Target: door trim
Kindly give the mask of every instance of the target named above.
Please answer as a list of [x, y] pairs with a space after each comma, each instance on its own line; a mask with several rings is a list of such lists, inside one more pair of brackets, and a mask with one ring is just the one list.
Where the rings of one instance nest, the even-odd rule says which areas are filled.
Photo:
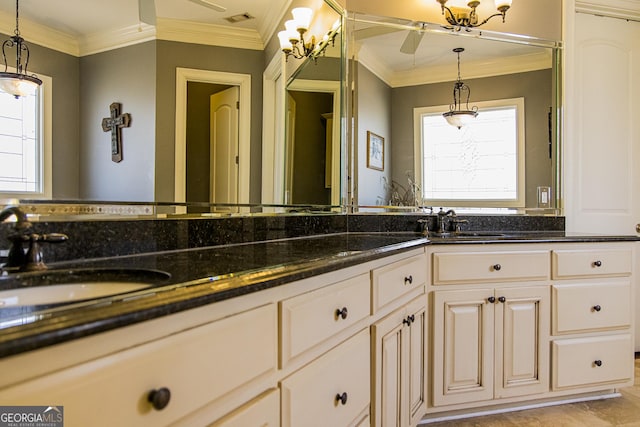
[[176, 72], [176, 99], [175, 154], [175, 186], [174, 199], [176, 203], [184, 203], [186, 199], [186, 129], [187, 107], [187, 85], [188, 81], [239, 86], [240, 97], [238, 138], [239, 144], [238, 197], [238, 204], [248, 204], [250, 191], [250, 156], [251, 112], [251, 75], [205, 70], [183, 68], [177, 67]]

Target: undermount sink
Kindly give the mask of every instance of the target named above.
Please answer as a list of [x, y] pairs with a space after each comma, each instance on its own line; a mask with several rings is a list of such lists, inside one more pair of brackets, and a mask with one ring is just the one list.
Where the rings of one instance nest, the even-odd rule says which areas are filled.
[[451, 239], [468, 239], [472, 238], [477, 239], [504, 238], [513, 236], [513, 233], [496, 232], [488, 231], [462, 231], [458, 232], [436, 233], [431, 233], [430, 236], [438, 238]]
[[470, 231], [468, 232], [462, 232], [452, 233], [452, 237], [506, 237], [510, 235], [510, 234], [498, 232], [492, 232], [478, 231], [474, 232]]
[[121, 269], [99, 268], [97, 269], [78, 269], [46, 271], [42, 272], [17, 274], [0, 281], [0, 308], [22, 307], [26, 306], [63, 304], [124, 294], [148, 288], [162, 284], [171, 277], [169, 273], [150, 269]]

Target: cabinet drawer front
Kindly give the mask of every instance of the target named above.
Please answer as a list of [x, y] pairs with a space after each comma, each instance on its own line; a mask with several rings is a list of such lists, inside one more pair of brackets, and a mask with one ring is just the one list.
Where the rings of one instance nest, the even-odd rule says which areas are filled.
[[631, 323], [631, 284], [627, 281], [616, 282], [587, 284], [560, 284], [552, 286], [553, 302], [553, 334], [559, 334], [621, 328], [628, 328]]
[[630, 249], [602, 249], [598, 250], [559, 250], [553, 251], [553, 279], [564, 279], [581, 277], [600, 276], [623, 276], [630, 275], [632, 267], [632, 254]]
[[631, 334], [617, 335], [559, 340], [552, 342], [552, 354], [553, 368], [552, 381], [554, 390], [566, 388], [621, 382], [631, 380], [633, 373], [634, 356]]
[[376, 269], [372, 271], [373, 301], [373, 313], [385, 305], [426, 284], [427, 276], [427, 258], [423, 255], [419, 255]]
[[[297, 426], [345, 426], [356, 421], [360, 414], [370, 405], [370, 340], [368, 330], [364, 330], [282, 381], [281, 386], [282, 427]], [[337, 399], [337, 395], [344, 396], [344, 404]]]
[[282, 365], [320, 343], [366, 317], [369, 315], [370, 288], [369, 274], [364, 274], [339, 283], [283, 301], [280, 306], [282, 337]]
[[256, 398], [219, 420], [208, 426], [211, 427], [244, 427], [249, 426], [272, 427], [278, 427], [280, 419], [279, 402], [279, 391], [274, 389]]
[[518, 280], [544, 280], [549, 278], [550, 262], [548, 251], [528, 251], [526, 252], [446, 253], [435, 253], [433, 257], [433, 280], [435, 285], [466, 283], [499, 282]]
[[[167, 425], [210, 402], [266, 373], [276, 370], [277, 318], [275, 304], [270, 304], [162, 339], [61, 371], [0, 391], [0, 402], [13, 405], [30, 405], [42, 402], [65, 406], [65, 424], [72, 426], [152, 426]], [[154, 410], [148, 400], [149, 392], [163, 387], [169, 389], [171, 396], [168, 404], [163, 410]]]

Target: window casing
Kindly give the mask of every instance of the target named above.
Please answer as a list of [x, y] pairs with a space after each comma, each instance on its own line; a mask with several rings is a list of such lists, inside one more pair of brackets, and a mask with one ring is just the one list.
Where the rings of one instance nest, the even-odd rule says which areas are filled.
[[0, 90], [0, 199], [48, 199], [52, 198], [51, 161], [51, 105], [52, 101], [51, 94], [52, 78], [38, 74], [43, 83], [35, 95], [23, 97], [18, 99]]
[[450, 126], [441, 115], [450, 106], [423, 107], [414, 109], [414, 141], [416, 178], [421, 185], [423, 205], [457, 207], [502, 207], [506, 208], [525, 207], [525, 178], [524, 97], [473, 103], [478, 107], [479, 115], [472, 124], [461, 129]]

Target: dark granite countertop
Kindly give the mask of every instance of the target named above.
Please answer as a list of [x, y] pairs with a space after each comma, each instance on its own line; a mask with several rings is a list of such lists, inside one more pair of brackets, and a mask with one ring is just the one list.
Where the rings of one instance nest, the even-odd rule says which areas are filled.
[[[126, 274], [142, 269], [170, 273], [170, 278], [158, 276], [154, 287], [119, 296], [59, 306], [31, 306], [16, 308], [0, 308], [0, 358], [71, 340], [254, 292], [369, 261], [429, 244], [460, 244], [631, 241], [639, 240], [634, 236], [603, 236], [554, 232], [488, 232], [484, 231], [455, 237], [424, 237], [417, 233], [406, 232], [384, 233], [340, 233], [287, 239], [179, 250], [73, 262], [69, 261], [52, 264], [50, 271], [65, 270], [78, 273], [89, 271], [95, 277]], [[0, 277], [0, 290], [23, 285], [30, 281], [34, 285], [54, 282], [42, 280], [47, 273], [29, 273]]]
[[141, 269], [167, 272], [171, 275], [169, 279], [160, 278], [157, 286], [119, 296], [58, 306], [31, 306], [0, 309], [0, 358], [75, 339], [273, 287], [365, 262], [425, 245], [429, 240], [415, 233], [341, 233], [301, 238], [173, 251], [89, 261], [51, 264], [49, 271], [42, 273], [27, 273], [0, 278], [0, 290], [23, 285], [19, 283], [29, 282], [36, 286], [52, 271], [63, 269], [78, 273], [93, 271], [94, 277], [122, 275]]

